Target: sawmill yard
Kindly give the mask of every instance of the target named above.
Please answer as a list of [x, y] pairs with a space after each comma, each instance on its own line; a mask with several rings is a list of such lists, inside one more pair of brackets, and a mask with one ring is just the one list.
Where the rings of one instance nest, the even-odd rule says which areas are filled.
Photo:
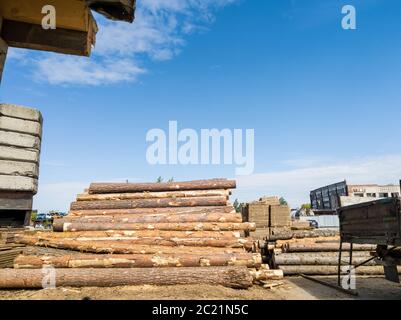
[[[123, 286], [107, 288], [90, 287], [82, 288], [65, 287], [53, 289], [31, 290], [0, 290], [0, 299], [5, 300], [81, 300], [85, 299], [98, 300], [323, 300], [342, 299], [346, 300], [353, 299], [376, 299], [397, 300], [401, 299], [400, 285], [386, 281], [383, 277], [357, 277], [358, 296], [352, 296], [299, 277], [286, 277], [280, 286], [270, 289], [266, 289], [259, 285], [246, 290], [231, 289], [222, 286], [200, 285], [191, 285], [155, 286], [146, 285], [142, 286]], [[319, 279], [335, 284], [336, 277], [319, 277]]]
[[[337, 282], [340, 240], [338, 229], [314, 229], [309, 224], [291, 220], [289, 206], [280, 202], [278, 197], [264, 197], [245, 206], [241, 213], [236, 211], [230, 200], [231, 190], [236, 188], [236, 180], [218, 179], [160, 183], [94, 183], [77, 195], [67, 216], [55, 219], [52, 231], [25, 230], [3, 231], [0, 254], [0, 299], [77, 300], [87, 299], [148, 300], [297, 300], [334, 299], [401, 299], [400, 285], [385, 281], [383, 267], [375, 256], [375, 245], [363, 244], [353, 246], [352, 263], [364, 265], [356, 269], [356, 295], [305, 278], [310, 276], [335, 286]], [[345, 266], [349, 261], [349, 244], [344, 244], [341, 262]], [[342, 279], [347, 271], [342, 270]]]

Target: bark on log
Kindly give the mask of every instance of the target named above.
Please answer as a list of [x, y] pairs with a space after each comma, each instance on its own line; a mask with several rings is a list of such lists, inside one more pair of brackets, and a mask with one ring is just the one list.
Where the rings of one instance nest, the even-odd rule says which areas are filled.
[[119, 200], [113, 201], [84, 201], [72, 202], [70, 209], [73, 210], [78, 210], [121, 209], [144, 208], [178, 207], [186, 207], [209, 206], [226, 206], [228, 203], [226, 197], [196, 197], [192, 198], [174, 198], [152, 199]]
[[150, 230], [173, 231], [246, 231], [255, 230], [255, 225], [250, 223], [202, 223], [198, 222], [190, 223], [128, 223], [124, 222], [120, 223], [101, 223], [97, 222], [93, 223], [69, 222], [64, 222], [56, 221], [53, 226], [53, 231], [91, 231], [124, 230]]
[[200, 214], [179, 214], [175, 215], [165, 214], [139, 215], [126, 215], [104, 216], [69, 216], [65, 218], [55, 220], [53, 227], [59, 228], [62, 224], [67, 222], [72, 223], [144, 223], [189, 223], [198, 222], [205, 223], [209, 222], [230, 223], [241, 223], [242, 219], [241, 215], [237, 213], [202, 213]]
[[171, 231], [149, 230], [107, 230], [105, 231], [95, 231], [59, 232], [36, 232], [32, 233], [35, 237], [49, 239], [78, 239], [82, 241], [89, 240], [103, 239], [112, 240], [128, 240], [142, 238], [176, 239], [235, 239], [240, 238], [240, 232], [236, 231]]
[[77, 201], [94, 201], [117, 200], [122, 200], [145, 199], [175, 198], [184, 198], [201, 197], [216, 196], [228, 198], [230, 194], [230, 191], [222, 189], [224, 190], [200, 190], [192, 191], [194, 190], [182, 191], [156, 192], [146, 192], [128, 193], [106, 194], [79, 194], [77, 197]]
[[290, 231], [281, 231], [276, 233], [272, 235], [269, 235], [268, 238], [271, 241], [286, 240], [297, 239], [312, 238], [325, 237], [329, 237], [338, 236], [339, 232], [335, 230], [313, 230], [309, 231], [303, 230], [302, 231], [298, 230], [294, 230]]
[[118, 193], [141, 192], [149, 191], [152, 192], [168, 191], [189, 190], [202, 190], [225, 189], [236, 189], [236, 183], [234, 180], [218, 179], [213, 179], [211, 180], [202, 180], [182, 182], [160, 183], [93, 183], [90, 185], [89, 192], [91, 194]]
[[[290, 244], [283, 246], [283, 251], [288, 252], [320, 252], [335, 251], [339, 251], [339, 249], [340, 245], [338, 244], [299, 244], [293, 243], [295, 244]], [[353, 250], [358, 251], [374, 251], [376, 250], [376, 246], [372, 245], [364, 245], [356, 244], [353, 246]], [[343, 245], [343, 250], [349, 250], [351, 246], [347, 243]]]
[[[285, 265], [319, 265], [338, 266], [338, 254], [335, 256], [322, 256], [319, 254], [309, 254], [309, 253], [305, 255], [301, 254], [284, 254], [275, 256], [275, 263], [280, 266]], [[370, 254], [365, 256], [359, 256], [353, 257], [353, 264], [359, 264], [371, 258]], [[345, 265], [349, 263], [349, 256], [342, 256], [342, 263]], [[364, 265], [369, 266], [373, 266], [378, 265], [374, 260]]]
[[24, 237], [17, 240], [20, 243], [32, 246], [46, 247], [76, 251], [88, 253], [103, 254], [208, 254], [231, 253], [242, 253], [246, 251], [241, 247], [234, 248], [222, 247], [206, 247], [176, 246], [162, 246], [154, 244], [146, 245], [112, 241], [99, 241], [83, 242], [75, 240], [53, 239], [48, 240], [29, 237]]
[[[111, 238], [97, 238], [59, 239], [40, 237], [24, 237], [16, 240], [17, 242], [25, 244], [34, 243], [39, 246], [45, 246], [76, 250], [80, 251], [80, 248], [94, 248], [100, 252], [107, 253], [137, 253], [135, 252], [130, 252], [128, 247], [132, 246], [136, 248], [140, 245], [149, 245], [175, 247], [183, 246], [194, 247], [205, 247], [228, 248], [243, 248], [250, 251], [253, 247], [254, 243], [250, 238], [244, 239], [239, 238], [235, 239], [216, 239], [204, 238], [192, 239], [190, 238], [186, 239], [178, 238], [162, 239], [154, 237], [144, 238]], [[113, 247], [120, 248], [120, 251], [108, 250]], [[128, 248], [125, 252], [122, 247], [117, 245], [122, 245]]]
[[178, 254], [162, 255], [158, 254], [152, 255], [135, 254], [131, 255], [68, 255], [59, 257], [43, 256], [39, 257], [35, 256], [20, 256], [15, 259], [14, 264], [14, 268], [21, 269], [31, 269], [42, 268], [43, 266], [50, 265], [56, 268], [128, 268], [175, 267], [199, 267], [222, 266], [244, 266], [254, 268], [259, 268], [262, 262], [262, 258], [260, 254], [244, 253], [220, 254]]
[[[317, 266], [319, 265], [313, 266], [309, 265], [303, 266], [305, 265], [299, 266], [287, 266], [283, 265], [279, 268], [284, 271], [284, 275], [288, 276], [291, 275], [297, 275], [301, 274], [310, 275], [337, 275], [338, 271], [337, 266]], [[357, 275], [384, 275], [384, 268], [381, 266], [366, 266], [368, 267], [361, 266], [355, 270]], [[399, 272], [401, 275], [401, 267], [398, 267]], [[346, 274], [346, 272], [342, 272], [342, 274]]]
[[[113, 269], [57, 269], [55, 276], [55, 285], [58, 287], [108, 287], [130, 285], [169, 285], [202, 284], [221, 285], [232, 288], [245, 289], [252, 286], [253, 279], [246, 267], [207, 267], [205, 268], [197, 267], [195, 268], [135, 268]], [[5, 269], [0, 271], [0, 288], [7, 289], [38, 289], [43, 287], [43, 274], [41, 269]]]
[[209, 207], [189, 207], [167, 208], [145, 208], [123, 209], [113, 209], [81, 210], [71, 210], [68, 216], [101, 216], [108, 215], [106, 216], [117, 215], [130, 215], [161, 214], [168, 214], [172, 215], [179, 214], [193, 214], [216, 213], [235, 213], [235, 210], [233, 206], [211, 206]]

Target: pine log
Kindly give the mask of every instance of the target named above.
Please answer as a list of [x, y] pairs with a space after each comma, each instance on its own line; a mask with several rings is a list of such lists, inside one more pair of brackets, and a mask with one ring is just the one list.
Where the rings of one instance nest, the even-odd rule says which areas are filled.
[[205, 247], [198, 246], [196, 247], [179, 245], [177, 246], [164, 246], [153, 244], [154, 243], [146, 245], [114, 241], [99, 241], [83, 242], [75, 240], [54, 239], [44, 240], [25, 236], [25, 237], [18, 239], [18, 241], [27, 245], [69, 250], [89, 253], [104, 254], [208, 254], [231, 253], [240, 253], [245, 251], [242, 247], [236, 247], [232, 248], [226, 247]]
[[[323, 265], [334, 266], [338, 265], [338, 252], [336, 256], [323, 256], [322, 253], [313, 254], [313, 253], [300, 254], [292, 253], [275, 256], [275, 263], [280, 266], [283, 265]], [[366, 261], [372, 257], [369, 254], [364, 256], [357, 256], [353, 257], [353, 264], [359, 264]], [[345, 256], [342, 256], [342, 264], [349, 264], [349, 255]], [[364, 265], [370, 266], [379, 265], [373, 260]]]
[[143, 208], [172, 207], [185, 207], [208, 206], [226, 206], [228, 203], [226, 197], [194, 197], [192, 198], [174, 198], [152, 199], [144, 199], [105, 201], [83, 201], [73, 202], [71, 205], [71, 210], [87, 210], [110, 209], [120, 209]]
[[308, 244], [313, 244], [324, 243], [320, 241], [324, 241], [328, 243], [340, 243], [340, 238], [339, 236], [336, 236], [332, 237], [325, 237], [323, 238], [319, 237], [299, 239], [283, 240], [279, 240], [275, 241], [276, 245], [276, 247], [281, 247], [291, 243], [296, 243], [305, 244], [310, 243]]
[[[332, 243], [324, 244], [304, 244], [290, 243], [290, 244], [283, 246], [283, 251], [288, 252], [320, 252], [335, 251], [339, 251], [340, 245]], [[354, 244], [353, 250], [358, 251], [375, 251], [377, 246], [372, 245], [368, 245]], [[350, 245], [346, 242], [343, 246], [343, 250], [350, 250]]]
[[58, 239], [62, 238], [67, 239], [78, 239], [82, 241], [100, 239], [113, 240], [128, 240], [142, 238], [176, 239], [235, 239], [240, 238], [240, 232], [236, 231], [171, 231], [149, 230], [107, 230], [105, 231], [95, 231], [59, 232], [33, 232], [32, 234], [38, 238], [53, 239]]
[[298, 239], [310, 238], [327, 237], [339, 236], [339, 231], [335, 230], [290, 230], [288, 231], [280, 231], [268, 236], [268, 239], [271, 241], [285, 240]]
[[[55, 285], [58, 287], [109, 287], [131, 285], [169, 285], [202, 284], [221, 285], [232, 288], [245, 289], [252, 286], [253, 279], [246, 267], [196, 267], [194, 268], [151, 268], [95, 269], [91, 268], [75, 269], [56, 269], [55, 278]], [[5, 270], [0, 270], [0, 288], [7, 289], [38, 289], [43, 287], [42, 282], [44, 278], [41, 269], [7, 269]]]
[[53, 231], [85, 231], [130, 230], [150, 230], [173, 231], [244, 231], [255, 230], [255, 225], [251, 223], [202, 223], [198, 222], [190, 223], [128, 223], [125, 222], [121, 223], [101, 223], [97, 222], [93, 223], [87, 223], [65, 222], [56, 221], [53, 226]]
[[69, 216], [99, 216], [126, 215], [130, 215], [161, 214], [168, 214], [172, 215], [181, 214], [193, 214], [216, 213], [235, 213], [235, 210], [233, 206], [212, 206], [208, 207], [188, 207], [166, 208], [145, 208], [123, 209], [113, 209], [81, 210], [72, 210], [69, 212]]
[[106, 194], [89, 194], [87, 193], [77, 195], [77, 201], [90, 201], [121, 200], [148, 199], [173, 198], [184, 198], [201, 197], [216, 196], [228, 198], [230, 194], [230, 191], [222, 189], [224, 190], [200, 190], [192, 191], [194, 190], [182, 191], [156, 192], [144, 192], [128, 193]]
[[199, 247], [233, 248], [244, 248], [248, 250], [252, 249], [255, 243], [249, 238], [245, 239], [237, 238], [228, 239], [192, 238], [185, 239], [181, 238], [160, 239], [155, 237], [143, 238], [136, 238], [132, 237], [128, 238], [117, 238], [113, 237], [97, 238], [79, 238], [61, 239], [41, 237], [31, 237], [23, 237], [17, 240], [18, 242], [26, 244], [33, 243], [40, 246], [45, 246], [69, 249], [70, 245], [72, 250], [81, 250], [78, 248], [89, 248], [93, 247], [100, 252], [109, 253], [137, 253], [135, 252], [130, 252], [129, 249], [118, 252], [108, 249], [114, 245], [121, 245], [138, 247], [138, 245], [150, 245], [176, 247], [180, 246]]
[[189, 223], [198, 222], [205, 223], [209, 222], [232, 223], [241, 223], [242, 219], [241, 215], [237, 213], [203, 213], [199, 214], [182, 214], [172, 215], [168, 214], [128, 215], [102, 216], [68, 216], [62, 219], [55, 219], [53, 227], [60, 228], [61, 225], [67, 222], [72, 223], [149, 223]]
[[18, 256], [14, 262], [14, 268], [24, 269], [31, 268], [41, 268], [46, 265], [50, 265], [56, 268], [129, 268], [138, 267], [142, 268], [161, 267], [196, 267], [225, 266], [243, 266], [255, 268], [259, 268], [262, 262], [262, 258], [260, 254], [244, 253], [235, 253], [229, 254], [178, 254], [162, 255], [158, 254], [152, 255], [135, 254], [131, 255], [68, 255], [59, 257], [45, 256]]
[[201, 180], [182, 182], [154, 183], [93, 183], [90, 185], [89, 192], [91, 194], [118, 193], [141, 192], [149, 191], [150, 192], [175, 191], [190, 190], [202, 190], [225, 189], [232, 189], [236, 188], [236, 183], [234, 180], [218, 179], [213, 179], [211, 180]]
[[[283, 265], [279, 267], [281, 268], [286, 276], [303, 274], [308, 275], [338, 275], [338, 266], [330, 266], [314, 265], [316, 266], [308, 265], [304, 265], [294, 266], [290, 265], [286, 266], [287, 265]], [[355, 270], [357, 275], [384, 275], [384, 268], [381, 266], [361, 266]], [[399, 272], [401, 275], [401, 267], [398, 267]], [[346, 272], [341, 272], [342, 274], [346, 274]]]

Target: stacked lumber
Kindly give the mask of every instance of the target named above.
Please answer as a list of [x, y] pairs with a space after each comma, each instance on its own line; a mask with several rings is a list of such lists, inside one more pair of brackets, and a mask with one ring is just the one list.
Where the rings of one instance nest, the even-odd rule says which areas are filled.
[[17, 256], [21, 254], [23, 250], [23, 246], [15, 244], [0, 244], [0, 268], [12, 268], [14, 264], [14, 260], [15, 260]]
[[[274, 250], [274, 263], [279, 269], [283, 270], [284, 274], [290, 276], [302, 274], [309, 275], [338, 275], [339, 250], [340, 246], [339, 237], [323, 239], [321, 238], [313, 238], [295, 239], [285, 242], [284, 241], [276, 243], [277, 249]], [[376, 246], [372, 245], [362, 245], [354, 244], [353, 249], [353, 254], [352, 263], [354, 266], [366, 261], [372, 257], [372, 252], [376, 250]], [[356, 269], [356, 274], [361, 275], [384, 275], [384, 269], [377, 260], [373, 260]], [[350, 259], [349, 253], [350, 245], [344, 242], [341, 262], [343, 266], [348, 266]]]
[[42, 130], [42, 118], [41, 114], [38, 110], [7, 104], [0, 104], [0, 226], [20, 226], [24, 225], [25, 219], [29, 221], [27, 214], [32, 208], [32, 196], [37, 193], [37, 189], [39, 169], [39, 160]]
[[[236, 186], [235, 181], [223, 179], [214, 179], [185, 182], [161, 183], [94, 183], [90, 185], [88, 191], [78, 195], [76, 201], [72, 203], [70, 213], [67, 217], [54, 220], [54, 232], [31, 232], [20, 235], [17, 242], [29, 245], [79, 251], [81, 254], [54, 256], [20, 256], [15, 261], [14, 268], [22, 271], [19, 275], [23, 278], [32, 272], [32, 286], [37, 286], [35, 269], [50, 265], [60, 270], [60, 282], [79, 286], [83, 284], [82, 279], [87, 280], [86, 285], [155, 284], [210, 283], [221, 284], [231, 287], [247, 288], [256, 280], [283, 276], [283, 271], [262, 269], [262, 254], [251, 252], [255, 245], [254, 239], [242, 237], [241, 232], [256, 230], [253, 223], [243, 222], [241, 217], [229, 202], [230, 190]], [[17, 275], [10, 274], [8, 278], [10, 288], [20, 285]], [[110, 268], [118, 268], [112, 272], [106, 270]], [[7, 286], [6, 282], [0, 282], [0, 286]], [[108, 278], [110, 274], [119, 274]]]
[[278, 197], [272, 196], [274, 197], [263, 197], [256, 201], [247, 204], [243, 209], [242, 215], [244, 221], [255, 223], [257, 229], [249, 234], [254, 238], [261, 240], [267, 238], [276, 232], [280, 232], [290, 230], [291, 223], [290, 214], [290, 208], [286, 205], [281, 205]]

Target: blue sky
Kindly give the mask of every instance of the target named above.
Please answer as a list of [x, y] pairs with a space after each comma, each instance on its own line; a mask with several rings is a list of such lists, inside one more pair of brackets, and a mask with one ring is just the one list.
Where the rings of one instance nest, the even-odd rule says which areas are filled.
[[[266, 194], [284, 195], [294, 207], [308, 200], [309, 191], [322, 185], [344, 179], [357, 183], [371, 182], [396, 183], [401, 176], [401, 133], [399, 126], [401, 111], [401, 21], [399, 17], [401, 2], [397, 0], [349, 0], [345, 1], [291, 0], [252, 1], [248, 0], [209, 0], [202, 2], [190, 0], [139, 0], [137, 18], [133, 25], [109, 22], [97, 16], [100, 27], [96, 48], [91, 59], [11, 49], [0, 91], [0, 101], [39, 108], [45, 118], [39, 191], [34, 204], [41, 211], [52, 209], [66, 210], [74, 197], [92, 181], [153, 181], [159, 176], [181, 180], [218, 177], [237, 178], [238, 188], [234, 195], [243, 201], [252, 200]], [[180, 128], [255, 129], [255, 168], [253, 176], [235, 176], [235, 166], [151, 166], [146, 161], [146, 132], [153, 128], [167, 129], [169, 120], [177, 120]], [[347, 4], [355, 5], [357, 13], [357, 30], [343, 30], [341, 8]]]

